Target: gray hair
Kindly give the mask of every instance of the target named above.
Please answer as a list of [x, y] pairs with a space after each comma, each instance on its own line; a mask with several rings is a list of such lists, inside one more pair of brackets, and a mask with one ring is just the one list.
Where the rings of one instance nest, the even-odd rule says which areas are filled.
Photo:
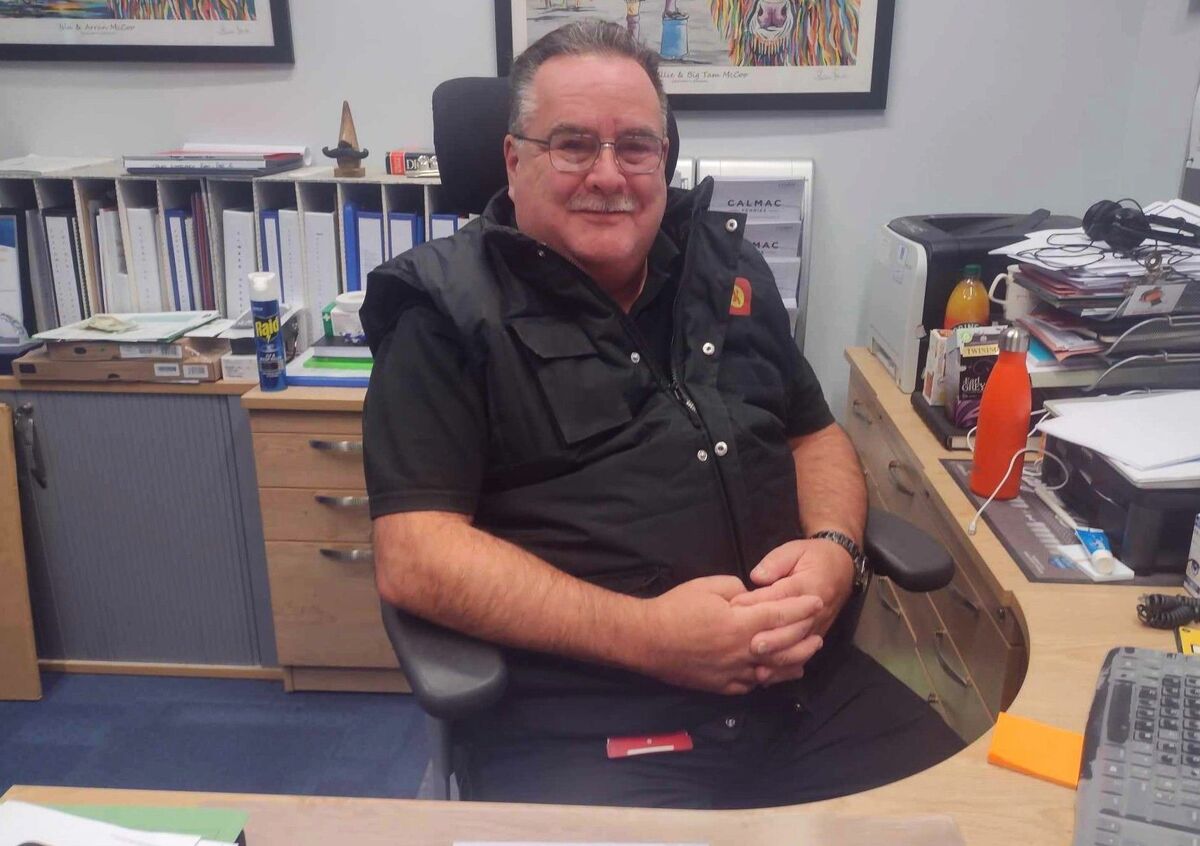
[[667, 125], [668, 102], [659, 73], [659, 56], [632, 37], [625, 27], [593, 18], [565, 25], [545, 35], [526, 48], [514, 61], [510, 73], [511, 105], [509, 119], [509, 132], [522, 133], [533, 108], [532, 83], [537, 70], [548, 60], [560, 56], [577, 56], [600, 55], [628, 58], [638, 63], [646, 73], [657, 95], [662, 116], [664, 132]]

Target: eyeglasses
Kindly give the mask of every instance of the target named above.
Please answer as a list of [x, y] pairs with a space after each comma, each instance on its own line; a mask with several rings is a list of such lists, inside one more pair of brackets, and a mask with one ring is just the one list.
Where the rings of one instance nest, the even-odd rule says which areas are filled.
[[513, 137], [519, 140], [539, 144], [547, 149], [552, 166], [560, 172], [577, 173], [590, 170], [597, 160], [603, 147], [611, 147], [618, 166], [622, 172], [631, 175], [652, 173], [658, 168], [665, 151], [665, 140], [651, 134], [632, 134], [619, 137], [612, 141], [601, 141], [597, 134], [572, 130], [554, 130], [545, 140], [512, 133]]

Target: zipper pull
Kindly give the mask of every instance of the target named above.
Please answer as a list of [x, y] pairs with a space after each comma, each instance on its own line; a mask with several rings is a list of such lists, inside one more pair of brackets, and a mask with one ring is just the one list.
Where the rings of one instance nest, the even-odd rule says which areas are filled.
[[696, 405], [685, 393], [677, 381], [673, 380], [670, 385], [673, 394], [677, 400], [686, 408], [689, 413], [689, 418], [696, 428], [701, 428], [701, 423]]

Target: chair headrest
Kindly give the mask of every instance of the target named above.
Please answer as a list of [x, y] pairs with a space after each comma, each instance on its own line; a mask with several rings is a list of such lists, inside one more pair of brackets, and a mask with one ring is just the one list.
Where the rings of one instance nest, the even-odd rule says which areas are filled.
[[[467, 77], [448, 80], [438, 85], [432, 95], [435, 152], [437, 156], [445, 210], [459, 214], [480, 213], [494, 194], [506, 185], [507, 177], [503, 154], [503, 139], [506, 134], [511, 98], [508, 77]], [[669, 149], [665, 172], [668, 182], [673, 175], [678, 157], [678, 129], [673, 113], [668, 112], [667, 130]]]

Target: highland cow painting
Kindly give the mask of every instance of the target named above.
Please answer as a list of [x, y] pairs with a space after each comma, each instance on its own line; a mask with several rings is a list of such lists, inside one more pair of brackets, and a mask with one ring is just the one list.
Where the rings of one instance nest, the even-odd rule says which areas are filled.
[[0, 0], [0, 59], [167, 61], [292, 62], [292, 48], [286, 0]]
[[617, 23], [662, 56], [662, 77], [675, 108], [883, 108], [885, 104], [894, 0], [496, 0], [499, 72], [504, 75], [513, 55], [546, 33], [574, 19], [597, 18]]

